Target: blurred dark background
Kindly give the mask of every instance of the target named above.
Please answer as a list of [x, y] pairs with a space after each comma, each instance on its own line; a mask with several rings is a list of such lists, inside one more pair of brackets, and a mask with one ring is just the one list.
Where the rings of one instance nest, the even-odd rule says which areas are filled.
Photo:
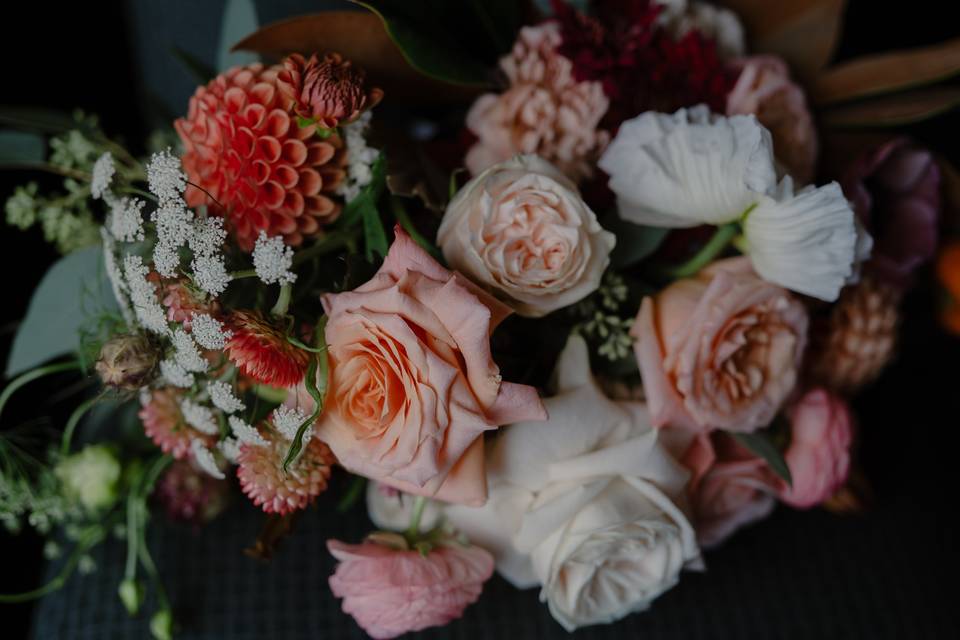
[[[907, 298], [899, 357], [883, 378], [856, 399], [862, 435], [862, 466], [876, 494], [871, 509], [862, 515], [834, 516], [820, 511], [797, 513], [781, 507], [771, 519], [735, 537], [727, 546], [707, 555], [710, 573], [689, 577], [628, 629], [653, 637], [960, 637], [960, 615], [953, 596], [958, 564], [955, 480], [957, 454], [954, 445], [960, 407], [956, 363], [960, 361], [960, 339], [945, 335], [936, 324], [937, 293], [928, 268], [921, 286]], [[2, 22], [0, 104], [37, 105], [97, 113], [106, 132], [138, 147], [154, 123], [182, 112], [195, 83], [170, 53], [174, 45], [212, 62], [224, 3], [217, 0], [130, 0], [126, 2], [70, 3], [17, 2], [5, 4]], [[954, 3], [926, 0], [898, 3], [851, 0], [837, 60], [870, 52], [933, 43], [958, 35]], [[3, 291], [0, 313], [0, 358], [5, 359], [9, 340], [25, 310], [31, 292], [56, 254], [35, 231], [24, 234], [4, 225], [0, 231]], [[43, 579], [42, 540], [29, 532], [13, 538], [0, 530], [0, 593], [31, 589]], [[960, 164], [960, 152], [956, 145], [960, 112], [909, 129], [912, 136]], [[4, 419], [5, 426], [47, 410], [56, 418], [64, 408], [44, 405], [49, 389], [39, 384], [12, 404]], [[298, 0], [261, 0], [257, 5], [260, 23], [345, 3]], [[33, 607], [0, 605], [0, 637], [13, 639], [27, 637]], [[520, 597], [496, 580], [483, 611], [495, 611], [500, 601], [536, 602], [529, 591]], [[719, 610], [711, 626], [689, 629], [688, 606]], [[0, 201], [33, 175], [4, 171], [0, 175]], [[324, 576], [316, 576], [311, 587], [328, 599]], [[467, 624], [461, 624], [450, 631], [465, 637]], [[502, 606], [502, 610], [516, 611], [516, 602]], [[334, 637], [317, 628], [317, 637]]]

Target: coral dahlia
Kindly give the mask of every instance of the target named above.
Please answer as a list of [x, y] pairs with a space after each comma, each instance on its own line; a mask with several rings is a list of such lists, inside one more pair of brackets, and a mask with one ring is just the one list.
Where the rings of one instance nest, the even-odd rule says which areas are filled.
[[232, 335], [227, 341], [224, 351], [229, 359], [237, 365], [242, 373], [253, 379], [270, 386], [284, 388], [296, 385], [302, 380], [309, 362], [309, 353], [296, 347], [288, 341], [285, 333], [258, 311], [236, 311], [230, 317], [227, 322]]
[[192, 441], [196, 439], [203, 440], [209, 447], [213, 442], [213, 438], [188, 426], [181, 412], [180, 405], [181, 393], [171, 388], [162, 388], [152, 392], [138, 414], [144, 426], [145, 433], [163, 452], [172, 455], [177, 461], [190, 455]]
[[261, 433], [269, 440], [267, 445], [243, 444], [240, 449], [237, 474], [243, 491], [254, 503], [268, 513], [276, 513], [282, 515], [305, 508], [326, 489], [334, 457], [327, 445], [316, 438], [311, 438], [298, 459], [284, 472], [282, 465], [290, 443], [273, 430]]
[[317, 125], [299, 126], [296, 115], [286, 105], [277, 85], [277, 75], [283, 67], [255, 64], [231, 69], [198, 88], [190, 101], [188, 115], [174, 123], [185, 149], [182, 162], [190, 183], [184, 196], [190, 206], [208, 205], [212, 213], [226, 217], [230, 230], [243, 250], [251, 251], [261, 229], [269, 236], [282, 235], [287, 244], [297, 246], [307, 237], [319, 234], [322, 225], [334, 221], [343, 206], [333, 195], [345, 176], [346, 152], [342, 141], [336, 133], [323, 140], [316, 136]]
[[315, 122], [327, 130], [331, 130], [342, 124], [347, 124], [357, 119], [363, 111], [376, 105], [382, 98], [383, 92], [377, 88], [366, 89], [364, 85], [365, 73], [336, 53], [328, 53], [319, 61], [315, 53], [308, 59], [299, 54], [292, 54], [283, 61], [283, 70], [279, 71], [277, 85], [281, 94], [298, 116]]

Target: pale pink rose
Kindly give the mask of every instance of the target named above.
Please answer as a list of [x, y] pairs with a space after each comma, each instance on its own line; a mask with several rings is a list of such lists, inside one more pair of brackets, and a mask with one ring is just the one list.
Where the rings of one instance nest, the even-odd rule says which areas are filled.
[[538, 317], [579, 301], [597, 289], [616, 241], [616, 237], [600, 226], [593, 212], [582, 199], [575, 185], [555, 167], [538, 156], [518, 156], [490, 168], [466, 184], [448, 206], [438, 232], [437, 239], [448, 264], [506, 301], [522, 316]]
[[784, 486], [780, 494], [781, 500], [797, 508], [808, 508], [816, 505], [831, 497], [846, 481], [850, 465], [850, 452], [853, 436], [853, 421], [846, 403], [839, 397], [823, 389], [815, 389], [808, 392], [790, 408], [788, 415], [791, 423], [791, 442], [785, 456], [792, 478], [792, 487]]
[[760, 55], [733, 60], [729, 66], [740, 74], [727, 99], [727, 115], [755, 115], [760, 123], [770, 131], [773, 138], [775, 157], [799, 185], [809, 184], [814, 176], [818, 147], [817, 133], [802, 89], [790, 79], [789, 69], [784, 61], [778, 57], [770, 55]]
[[[534, 387], [503, 382], [492, 356], [489, 341], [491, 332], [510, 310], [455, 272], [443, 268], [397, 226], [396, 238], [380, 270], [370, 281], [352, 291], [325, 295], [322, 300], [328, 319], [325, 333], [330, 365], [327, 403], [316, 434], [330, 446], [341, 465], [354, 472], [389, 484], [406, 492], [458, 503], [483, 504], [486, 498], [482, 432], [516, 421], [546, 419], [544, 407]], [[313, 406], [301, 385], [297, 399], [301, 405]]]
[[610, 103], [599, 82], [578, 82], [573, 79], [571, 62], [556, 51], [561, 39], [557, 23], [547, 23], [522, 29], [511, 53], [501, 59], [500, 65], [509, 82], [509, 87], [503, 94], [486, 94], [478, 98], [467, 115], [466, 125], [480, 139], [468, 152], [464, 163], [474, 176], [490, 166], [520, 153], [540, 155], [555, 164], [569, 177], [576, 180], [592, 175], [593, 166], [609, 140], [609, 132], [597, 128]]
[[808, 318], [804, 306], [785, 290], [760, 278], [753, 272], [748, 257], [717, 261], [694, 277], [677, 281], [653, 297], [645, 297], [630, 334], [636, 338], [635, 349], [654, 424], [698, 431], [717, 429], [747, 433], [769, 424], [795, 386], [807, 335]]
[[770, 470], [766, 462], [739, 445], [728, 435], [716, 432], [708, 436], [704, 434], [694, 440], [681, 462], [691, 470], [691, 481], [688, 489], [698, 541], [703, 548], [715, 547], [741, 527], [766, 517], [774, 508], [776, 495], [785, 483]]
[[343, 599], [342, 610], [352, 616], [369, 635], [377, 639], [393, 638], [407, 632], [444, 625], [460, 617], [466, 607], [479, 599], [484, 582], [491, 577], [494, 567], [493, 557], [485, 550], [472, 546], [437, 546], [424, 556], [418, 551], [396, 550], [369, 542], [358, 545], [350, 545], [330, 539], [327, 543], [329, 551], [340, 562], [329, 582], [333, 595]]

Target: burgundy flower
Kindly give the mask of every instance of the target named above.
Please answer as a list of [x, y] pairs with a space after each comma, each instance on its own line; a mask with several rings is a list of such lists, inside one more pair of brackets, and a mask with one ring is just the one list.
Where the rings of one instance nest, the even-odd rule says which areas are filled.
[[939, 169], [930, 152], [903, 138], [898, 138], [865, 153], [844, 172], [841, 182], [845, 196], [852, 201], [856, 214], [875, 239], [871, 258], [867, 266], [878, 278], [900, 288], [909, 287], [914, 269], [933, 257], [937, 244], [937, 227], [941, 206]]

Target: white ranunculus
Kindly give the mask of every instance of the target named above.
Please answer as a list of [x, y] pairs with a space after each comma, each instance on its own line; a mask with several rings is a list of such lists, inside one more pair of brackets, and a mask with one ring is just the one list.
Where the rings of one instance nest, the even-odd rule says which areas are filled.
[[624, 123], [598, 164], [610, 177], [609, 186], [616, 195], [620, 217], [632, 223], [673, 228], [692, 227], [704, 224], [720, 225], [737, 219], [752, 205], [775, 189], [776, 183], [771, 137], [752, 115], [727, 117], [712, 115], [706, 106], [701, 105], [690, 109], [681, 109], [673, 114], [647, 112]]
[[766, 280], [792, 290], [827, 301], [836, 300], [843, 286], [856, 278], [859, 263], [869, 256], [872, 240], [856, 219], [838, 184], [834, 182], [821, 187], [807, 187], [794, 194], [791, 178], [787, 177], [782, 182], [775, 197], [762, 199], [754, 210], [749, 213], [743, 225], [746, 249], [758, 274]]
[[535, 155], [519, 155], [486, 170], [466, 184], [448, 206], [438, 232], [438, 242], [449, 265], [508, 302], [520, 315], [536, 317], [578, 302], [597, 289], [616, 241], [616, 237], [600, 226], [593, 212], [582, 199], [574, 183], [550, 163]]
[[446, 517], [474, 543], [494, 553], [499, 573], [519, 588], [541, 585], [541, 600], [547, 602], [553, 616], [568, 630], [587, 625], [609, 622], [647, 608], [653, 599], [676, 584], [681, 568], [700, 562], [693, 529], [684, 512], [684, 492], [688, 474], [664, 449], [642, 403], [611, 401], [600, 392], [590, 373], [587, 347], [581, 338], [572, 337], [559, 360], [557, 372], [559, 394], [545, 401], [551, 419], [544, 423], [516, 423], [504, 431], [493, 444], [488, 462], [489, 498], [484, 508], [448, 507]]
[[[398, 532], [406, 530], [410, 525], [416, 500], [416, 496], [404, 493], [387, 485], [371, 480], [366, 483], [366, 502], [368, 514], [371, 520], [379, 529]], [[428, 500], [422, 514], [419, 527], [420, 531], [429, 531], [439, 524], [443, 513], [443, 505], [435, 500]]]

